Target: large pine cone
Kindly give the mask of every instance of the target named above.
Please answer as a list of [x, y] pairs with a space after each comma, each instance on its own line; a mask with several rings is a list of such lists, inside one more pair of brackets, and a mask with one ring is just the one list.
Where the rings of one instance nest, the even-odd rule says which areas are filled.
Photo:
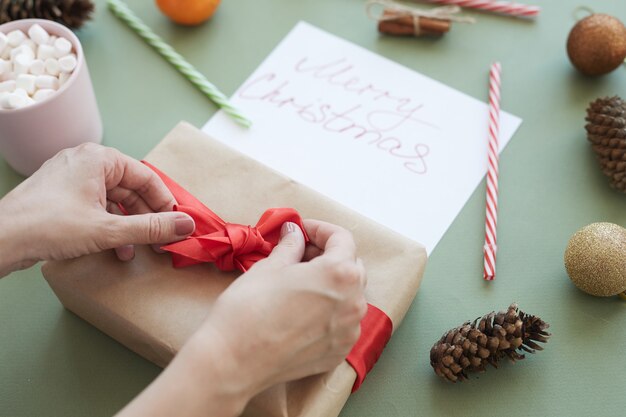
[[626, 193], [626, 104], [620, 97], [597, 99], [588, 106], [586, 119], [589, 123], [585, 127], [588, 133], [588, 139], [597, 155], [603, 172], [610, 178], [611, 186]]
[[498, 313], [492, 312], [472, 322], [467, 322], [460, 326], [450, 330], [442, 336], [440, 340], [434, 344], [430, 352], [430, 362], [436, 374], [449, 381], [455, 382], [467, 379], [467, 372], [485, 371], [488, 363], [497, 368], [499, 360], [507, 356], [512, 361], [524, 359], [525, 355], [521, 351], [532, 353], [543, 348], [535, 342], [547, 342], [550, 335], [545, 330], [550, 326], [539, 318], [525, 313], [519, 310], [517, 304], [512, 303], [507, 310]]
[[86, 21], [90, 19], [95, 7], [91, 0], [0, 0], [0, 24], [11, 21], [29, 18], [38, 18], [52, 20], [74, 29], [80, 28]]

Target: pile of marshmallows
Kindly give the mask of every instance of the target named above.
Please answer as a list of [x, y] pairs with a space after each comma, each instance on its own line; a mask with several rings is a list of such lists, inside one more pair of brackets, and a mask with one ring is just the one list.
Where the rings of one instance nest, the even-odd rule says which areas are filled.
[[22, 108], [44, 100], [52, 95], [67, 81], [77, 65], [77, 59], [76, 54], [72, 52], [73, 47], [70, 41], [62, 37], [52, 36], [38, 24], [33, 24], [28, 30], [28, 35], [20, 30], [15, 30], [5, 34], [0, 32], [0, 109], [10, 110]]

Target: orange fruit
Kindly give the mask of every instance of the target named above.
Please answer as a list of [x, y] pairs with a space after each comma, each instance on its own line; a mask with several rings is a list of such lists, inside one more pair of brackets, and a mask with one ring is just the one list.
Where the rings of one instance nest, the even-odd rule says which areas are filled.
[[197, 25], [209, 19], [215, 12], [221, 0], [156, 0], [156, 3], [162, 13], [178, 24], [187, 25]]

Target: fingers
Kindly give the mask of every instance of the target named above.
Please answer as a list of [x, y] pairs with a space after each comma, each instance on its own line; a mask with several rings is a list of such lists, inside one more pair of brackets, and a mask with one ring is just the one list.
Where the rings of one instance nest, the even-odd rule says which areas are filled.
[[103, 242], [103, 249], [114, 248], [132, 244], [153, 244], [165, 242], [172, 242], [181, 240], [191, 234], [195, 228], [194, 220], [185, 213], [177, 212], [167, 212], [163, 213], [155, 213], [136, 215], [123, 216], [115, 215], [107, 215], [106, 222], [107, 233], [104, 233]]
[[115, 248], [114, 250], [118, 259], [124, 262], [129, 261], [133, 259], [135, 255], [135, 252], [134, 245], [125, 245]]
[[122, 204], [127, 213], [132, 214], [141, 214], [159, 211], [151, 208], [137, 192], [119, 186], [107, 191], [107, 199]]
[[[107, 154], [107, 161], [113, 163], [105, 168], [105, 182], [108, 200], [117, 203], [121, 203], [128, 214], [142, 214], [167, 211], [171, 210], [176, 202], [171, 193], [163, 183], [156, 173], [138, 161], [110, 148], [102, 148]], [[124, 245], [114, 250], [121, 261], [134, 259], [134, 248], [130, 245]], [[158, 242], [152, 242], [152, 247], [155, 252], [162, 253], [160, 246], [175, 240], [169, 239]], [[122, 214], [115, 204], [107, 204], [107, 211], [116, 214]], [[148, 231], [153, 236], [159, 233]], [[109, 208], [114, 205], [113, 211]], [[175, 241], [181, 239], [177, 237]]]
[[310, 244], [305, 248], [304, 260], [315, 262], [324, 266], [327, 274], [341, 286], [354, 287], [361, 291], [365, 288], [367, 281], [366, 271], [362, 260], [356, 257], [356, 246], [351, 233], [342, 227], [318, 220], [307, 219], [303, 222], [310, 239]]
[[[125, 245], [118, 247], [114, 249], [117, 257], [121, 261], [129, 261], [133, 259], [135, 255], [135, 251], [134, 246], [129, 244], [130, 245]], [[107, 211], [115, 215], [123, 215], [118, 205], [108, 200], [107, 205]]]
[[365, 289], [367, 285], [367, 276], [366, 269], [363, 262], [361, 258], [357, 258], [356, 262], [361, 285], [362, 288]]
[[367, 284], [366, 270], [362, 260], [356, 257], [356, 247], [350, 232], [339, 226], [316, 220], [305, 220], [304, 224], [310, 239], [310, 244], [305, 247], [304, 238], [298, 226], [293, 223], [285, 223], [281, 231], [281, 240], [267, 259], [281, 260], [283, 265], [288, 265], [304, 261], [314, 260], [321, 265], [327, 277], [335, 282], [340, 287], [350, 288], [354, 291], [362, 292]]
[[[105, 166], [105, 182], [109, 199], [118, 202], [132, 206], [127, 208], [130, 212], [137, 213], [146, 212], [146, 207], [155, 212], [167, 211], [171, 210], [176, 202], [173, 196], [156, 173], [142, 163], [111, 148], [104, 148], [108, 154]], [[136, 207], [138, 211], [132, 211], [130, 207]]]
[[323, 254], [323, 250], [311, 244], [307, 244], [305, 248], [304, 256], [303, 257], [303, 261], [307, 262]]
[[[114, 249], [119, 259], [123, 261], [132, 260], [134, 257], [134, 249], [131, 244], [126, 246]], [[148, 209], [142, 210], [141, 208], [126, 204], [123, 200], [122, 204], [127, 211], [131, 214], [142, 214], [152, 212]], [[125, 215], [120, 209], [117, 203], [113, 203], [112, 201], [107, 201], [107, 212], [118, 215]], [[155, 244], [150, 244], [153, 251], [160, 254], [166, 252], [160, 247], [171, 242], [160, 242]], [[143, 204], [145, 205], [145, 201]]]
[[283, 265], [289, 265], [297, 263], [301, 261], [305, 250], [305, 243], [304, 236], [299, 226], [291, 222], [285, 222], [281, 229], [281, 236], [280, 240], [267, 259], [271, 262], [279, 262]]
[[322, 257], [331, 258], [338, 260], [347, 260], [356, 261], [356, 246], [351, 233], [342, 227], [325, 222], [310, 219], [304, 221], [304, 225], [311, 242], [311, 244], [323, 251], [323, 255], [315, 259], [321, 259]]

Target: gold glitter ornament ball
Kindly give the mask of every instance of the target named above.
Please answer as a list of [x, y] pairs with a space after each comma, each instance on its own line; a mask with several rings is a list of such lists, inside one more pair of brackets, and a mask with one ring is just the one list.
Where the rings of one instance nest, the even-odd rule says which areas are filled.
[[570, 278], [577, 287], [583, 291], [595, 296], [613, 296], [626, 291], [626, 229], [617, 224], [603, 222], [591, 224], [581, 229], [572, 236], [566, 249], [564, 257], [566, 270]]
[[620, 20], [612, 16], [604, 14], [592, 14], [578, 22], [570, 32], [567, 42], [567, 52], [571, 62], [578, 70], [587, 75], [601, 75], [611, 72], [624, 62], [626, 55], [626, 29]]

